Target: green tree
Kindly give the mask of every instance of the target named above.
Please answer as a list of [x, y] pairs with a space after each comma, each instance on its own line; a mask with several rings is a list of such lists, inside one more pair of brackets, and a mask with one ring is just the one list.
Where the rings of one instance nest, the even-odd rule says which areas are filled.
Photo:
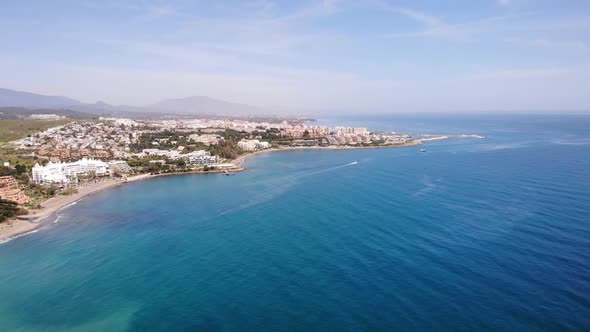
[[27, 169], [28, 168], [24, 165], [18, 164], [15, 165], [16, 174], [20, 175], [21, 174], [26, 173]]
[[18, 213], [19, 209], [17, 203], [8, 200], [2, 199], [0, 199], [0, 222], [3, 222], [10, 218], [14, 217]]

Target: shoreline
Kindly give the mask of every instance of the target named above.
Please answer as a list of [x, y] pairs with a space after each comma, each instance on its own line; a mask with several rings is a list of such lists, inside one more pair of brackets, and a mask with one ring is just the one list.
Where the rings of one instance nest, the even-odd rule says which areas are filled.
[[[29, 210], [29, 214], [20, 216], [0, 224], [0, 244], [26, 234], [34, 232], [44, 225], [46, 220], [51, 217], [61, 209], [75, 203], [85, 197], [112, 188], [125, 184], [165, 176], [170, 176], [196, 174], [210, 174], [223, 173], [223, 170], [214, 170], [212, 171], [197, 171], [179, 172], [155, 174], [143, 174], [127, 178], [127, 180], [121, 179], [110, 179], [104, 180], [94, 183], [87, 184], [78, 188], [78, 193], [65, 196], [57, 195], [52, 197], [41, 203], [41, 209], [33, 210]], [[226, 170], [229, 172], [238, 172], [246, 170], [242, 167]]]
[[18, 216], [13, 219], [0, 224], [0, 243], [2, 243], [18, 237], [35, 231], [44, 225], [44, 221], [53, 215], [61, 209], [76, 202], [81, 199], [92, 194], [117, 186], [124, 182], [120, 180], [109, 179], [104, 181], [89, 184], [78, 188], [79, 192], [71, 195], [65, 196], [56, 195], [43, 202], [41, 209], [35, 210], [30, 210], [28, 215]]
[[[165, 176], [171, 176], [197, 174], [212, 174], [223, 173], [225, 170], [213, 170], [211, 171], [197, 171], [179, 172], [155, 174], [144, 174], [131, 177], [126, 180], [120, 179], [110, 179], [104, 180], [94, 183], [87, 184], [78, 188], [78, 193], [65, 196], [57, 195], [52, 197], [41, 203], [41, 209], [33, 210], [29, 210], [29, 214], [16, 217], [0, 224], [0, 244], [29, 233], [35, 232], [44, 225], [46, 220], [51, 217], [61, 209], [75, 203], [85, 197], [112, 188], [125, 184]], [[228, 169], [227, 172], [240, 172], [246, 169], [242, 167], [238, 167], [233, 169]]]
[[[409, 143], [400, 144], [396, 144], [376, 146], [307, 146], [295, 147], [273, 148], [251, 152], [230, 161], [237, 166], [239, 166], [248, 159], [256, 155], [265, 153], [283, 151], [306, 150], [331, 150], [329, 151], [345, 150], [375, 149], [396, 148], [399, 148], [417, 146], [423, 144], [422, 140], [416, 140]], [[440, 139], [445, 139], [449, 137], [440, 138]]]
[[32, 211], [28, 215], [18, 216], [14, 219], [5, 222], [0, 224], [0, 244], [29, 233], [36, 232], [40, 227], [44, 225], [44, 221], [52, 216], [61, 209], [89, 195], [124, 184], [163, 176], [185, 175], [192, 174], [208, 174], [223, 173], [226, 171], [230, 173], [239, 172], [246, 170], [242, 165], [248, 159], [259, 154], [281, 151], [308, 150], [347, 150], [370, 149], [399, 148], [417, 146], [421, 145], [428, 141], [444, 139], [455, 137], [467, 137], [467, 135], [431, 135], [437, 138], [417, 140], [408, 143], [377, 146], [307, 146], [295, 147], [273, 148], [251, 152], [230, 161], [236, 168], [227, 170], [197, 171], [167, 173], [155, 174], [143, 174], [128, 178], [127, 180], [111, 179], [104, 180], [96, 183], [91, 183], [78, 188], [78, 193], [67, 196], [56, 195], [43, 202], [41, 209]]

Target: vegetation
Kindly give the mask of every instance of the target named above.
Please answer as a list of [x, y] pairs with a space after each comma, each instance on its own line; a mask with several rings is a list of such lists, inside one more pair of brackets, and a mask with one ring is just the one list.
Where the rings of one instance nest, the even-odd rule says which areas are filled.
[[[137, 143], [129, 145], [132, 152], [139, 152], [145, 149], [156, 148], [166, 150], [174, 149], [180, 146], [185, 146], [189, 144], [188, 137], [192, 132], [179, 132], [167, 130], [166, 131], [158, 132], [154, 133], [144, 134], [140, 136]], [[154, 146], [153, 142], [157, 142], [158, 144]]]
[[19, 164], [28, 168], [33, 166], [37, 162], [41, 163], [41, 160], [36, 156], [28, 154], [23, 154], [23, 152], [18, 150], [13, 146], [4, 145], [4, 146], [0, 145], [0, 161], [5, 162], [9, 162], [11, 166], [15, 167]]
[[0, 162], [8, 162], [15, 168], [2, 166], [0, 170], [0, 176], [12, 175], [22, 183], [28, 183], [28, 178], [24, 180], [25, 177], [20, 175], [27, 173], [28, 169], [36, 163], [38, 158], [31, 155], [24, 155], [8, 142], [23, 138], [43, 130], [53, 127], [59, 126], [74, 121], [70, 119], [61, 119], [57, 120], [0, 120]]
[[259, 130], [252, 132], [252, 136], [257, 137], [259, 137], [264, 140], [271, 140], [269, 141], [275, 140], [279, 140], [283, 139], [280, 135], [281, 131], [277, 128], [272, 128], [270, 129], [261, 131]]
[[23, 215], [28, 213], [27, 209], [22, 209], [18, 207], [17, 203], [8, 200], [2, 199], [0, 199], [0, 222], [3, 222], [17, 215]]
[[209, 150], [212, 155], [216, 155], [228, 159], [234, 159], [244, 152], [236, 146], [237, 144], [230, 140], [224, 140], [218, 144], [210, 147]]
[[27, 172], [27, 168], [25, 165], [17, 164], [16, 164], [14, 168], [4, 166], [0, 166], [0, 176], [13, 176], [18, 179], [20, 175]]
[[30, 183], [28, 188], [25, 191], [26, 194], [31, 197], [36, 198], [49, 198], [53, 196], [57, 193], [58, 189], [57, 185], [47, 186], [39, 185], [34, 183]]
[[227, 128], [223, 131], [220, 131], [216, 133], [216, 134], [220, 136], [225, 140], [231, 140], [238, 141], [242, 139], [249, 138], [250, 134], [244, 131], [239, 131], [232, 129]]
[[67, 188], [69, 189], [65, 189], [60, 192], [59, 195], [69, 196], [70, 195], [78, 193], [78, 190], [74, 188]]
[[[137, 143], [130, 146], [132, 152], [139, 152], [145, 149], [155, 148], [165, 150], [177, 149], [180, 145], [184, 147], [183, 153], [187, 153], [198, 150], [206, 150], [215, 155], [228, 159], [234, 159], [245, 152], [237, 147], [238, 140], [260, 136], [269, 137], [278, 137], [278, 131], [267, 131], [255, 132], [251, 134], [244, 131], [239, 131], [231, 129], [225, 129], [214, 133], [223, 138], [219, 144], [208, 146], [202, 143], [194, 143], [188, 139], [189, 135], [201, 132], [187, 132], [165, 131], [154, 133], [144, 134], [140, 136]], [[142, 166], [148, 168], [155, 169], [159, 167], [152, 165], [148, 165], [139, 160], [150, 161], [146, 159], [140, 159], [128, 164], [132, 167]], [[180, 168], [185, 166], [175, 162]], [[152, 144], [157, 141], [157, 145]], [[143, 163], [141, 166], [137, 163]]]

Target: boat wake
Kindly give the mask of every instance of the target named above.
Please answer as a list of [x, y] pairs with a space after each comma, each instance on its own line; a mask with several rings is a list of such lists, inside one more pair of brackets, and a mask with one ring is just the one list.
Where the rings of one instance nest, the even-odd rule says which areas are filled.
[[301, 176], [301, 177], [306, 176], [318, 174], [326, 172], [331, 171], [342, 168], [350, 166], [357, 165], [358, 163], [357, 161], [353, 161], [353, 162], [337, 166], [331, 167], [328, 168], [315, 171], [302, 175]]
[[301, 174], [285, 177], [281, 179], [280, 183], [273, 184], [272, 189], [265, 191], [261, 191], [257, 190], [256, 194], [251, 197], [247, 202], [239, 206], [223, 211], [215, 217], [218, 217], [244, 210], [253, 206], [267, 202], [290, 190], [290, 188], [296, 184], [298, 180], [305, 177], [323, 173], [358, 164], [357, 160], [349, 163]]

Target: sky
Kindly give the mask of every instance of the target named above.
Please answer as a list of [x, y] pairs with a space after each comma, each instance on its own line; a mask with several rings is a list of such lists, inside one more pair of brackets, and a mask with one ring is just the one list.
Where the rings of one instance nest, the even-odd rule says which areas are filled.
[[163, 99], [198, 95], [277, 109], [302, 109], [329, 112], [361, 112], [466, 111], [506, 112], [515, 111], [590, 111], [590, 0], [423, 0], [346, 0], [286, 1], [272, 0], [230, 1], [178, 0], [174, 1], [58, 0], [50, 1], [0, 0], [0, 87], [46, 94], [67, 96], [86, 102], [102, 101], [113, 104], [147, 105]]

